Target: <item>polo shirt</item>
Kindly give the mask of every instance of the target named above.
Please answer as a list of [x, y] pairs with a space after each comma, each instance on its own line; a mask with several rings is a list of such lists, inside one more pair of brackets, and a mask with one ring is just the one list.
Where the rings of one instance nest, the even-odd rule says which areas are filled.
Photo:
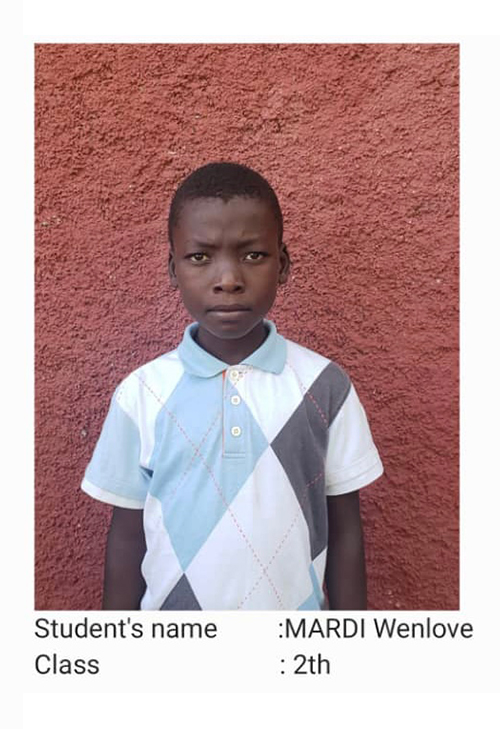
[[99, 439], [82, 484], [83, 490], [97, 499], [119, 507], [142, 509], [147, 550], [141, 567], [147, 587], [141, 601], [141, 610], [220, 610], [225, 609], [316, 610], [325, 608], [323, 588], [328, 538], [327, 497], [360, 489], [380, 476], [383, 469], [361, 404], [346, 372], [327, 358], [282, 337], [272, 322], [265, 321], [269, 333], [263, 344], [241, 363], [231, 366], [208, 353], [194, 341], [195, 323], [187, 327], [179, 347], [134, 370], [116, 389]]

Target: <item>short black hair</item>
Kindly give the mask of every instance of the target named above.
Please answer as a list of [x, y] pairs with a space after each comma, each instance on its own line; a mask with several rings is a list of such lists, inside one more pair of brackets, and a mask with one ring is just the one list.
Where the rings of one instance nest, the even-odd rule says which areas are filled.
[[254, 170], [244, 165], [230, 162], [213, 162], [205, 165], [191, 172], [181, 183], [174, 194], [170, 207], [168, 223], [168, 233], [170, 244], [173, 245], [173, 230], [179, 218], [183, 205], [189, 200], [214, 197], [222, 199], [226, 202], [234, 197], [247, 197], [259, 199], [268, 204], [278, 224], [279, 245], [282, 241], [283, 231], [283, 217], [277, 196], [273, 189], [264, 177]]

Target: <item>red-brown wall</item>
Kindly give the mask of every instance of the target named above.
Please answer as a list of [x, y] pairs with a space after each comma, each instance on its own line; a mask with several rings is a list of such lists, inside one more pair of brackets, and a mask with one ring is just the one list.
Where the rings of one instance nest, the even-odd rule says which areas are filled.
[[277, 191], [285, 215], [285, 235], [294, 263], [292, 276], [271, 313], [282, 334], [335, 359], [349, 371], [364, 403], [385, 467], [385, 476], [362, 493], [369, 581], [369, 606], [373, 609], [458, 609], [458, 45], [227, 45], [55, 44], [36, 47], [36, 609], [97, 609], [100, 605], [103, 553], [110, 508], [80, 493], [79, 486], [115, 386], [133, 368], [175, 346], [189, 318], [168, 283], [166, 217], [171, 193], [185, 174], [208, 161], [229, 160], [250, 164], [266, 176]]

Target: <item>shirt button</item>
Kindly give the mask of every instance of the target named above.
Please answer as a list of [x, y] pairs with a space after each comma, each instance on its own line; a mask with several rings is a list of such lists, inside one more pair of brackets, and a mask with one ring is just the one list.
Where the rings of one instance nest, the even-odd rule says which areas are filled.
[[235, 437], [239, 437], [241, 434], [241, 428], [237, 426], [233, 426], [231, 429], [231, 434]]
[[229, 374], [230, 380], [234, 382], [238, 380], [239, 376], [239, 372], [236, 370], [233, 369], [229, 371]]
[[240, 397], [238, 395], [235, 395], [231, 396], [231, 404], [235, 405], [239, 405], [241, 401]]

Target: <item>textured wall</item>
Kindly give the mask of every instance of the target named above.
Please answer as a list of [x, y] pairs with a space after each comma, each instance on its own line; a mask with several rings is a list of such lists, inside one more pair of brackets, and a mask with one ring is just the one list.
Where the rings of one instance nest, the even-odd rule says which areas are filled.
[[438, 45], [53, 45], [36, 47], [36, 608], [41, 609], [94, 609], [100, 606], [103, 554], [110, 509], [79, 492], [79, 484], [97, 438], [115, 385], [135, 367], [175, 346], [188, 319], [167, 280], [166, 213], [171, 192], [186, 172], [206, 162], [220, 159], [244, 162], [264, 173], [278, 192], [285, 216], [285, 234], [294, 263], [292, 277], [279, 297], [272, 315], [283, 334], [336, 360], [349, 371], [364, 403], [385, 467], [385, 476], [362, 493], [371, 609], [458, 609], [458, 46]]

